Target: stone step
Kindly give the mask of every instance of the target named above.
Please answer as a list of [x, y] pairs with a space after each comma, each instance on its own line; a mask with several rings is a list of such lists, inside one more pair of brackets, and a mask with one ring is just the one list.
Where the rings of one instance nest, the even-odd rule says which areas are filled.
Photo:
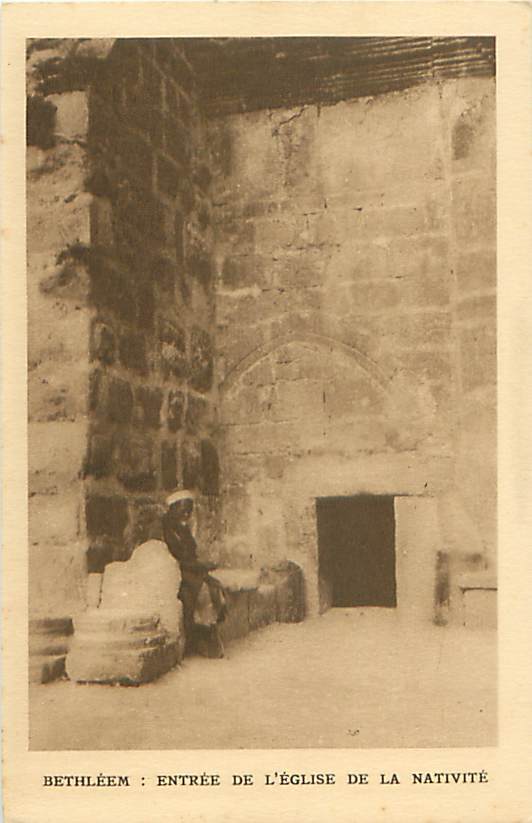
[[41, 617], [29, 619], [29, 683], [46, 683], [63, 675], [65, 670], [65, 658], [68, 651], [73, 629], [72, 618], [63, 616], [59, 617]]
[[63, 676], [65, 672], [65, 662], [66, 654], [54, 655], [47, 654], [43, 655], [31, 655], [29, 662], [29, 682], [32, 683], [44, 684], [50, 682]]

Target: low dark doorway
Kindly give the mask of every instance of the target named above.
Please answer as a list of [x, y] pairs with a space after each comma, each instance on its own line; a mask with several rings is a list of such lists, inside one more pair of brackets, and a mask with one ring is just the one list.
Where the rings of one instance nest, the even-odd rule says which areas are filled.
[[330, 606], [350, 607], [365, 606], [396, 607], [394, 498], [389, 496], [359, 495], [351, 497], [318, 498], [316, 502], [318, 532], [320, 595], [322, 610]]

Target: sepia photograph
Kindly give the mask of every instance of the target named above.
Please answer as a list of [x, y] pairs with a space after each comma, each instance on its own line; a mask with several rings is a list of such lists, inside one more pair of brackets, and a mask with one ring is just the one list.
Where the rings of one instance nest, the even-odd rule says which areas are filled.
[[26, 40], [26, 197], [29, 561], [29, 750], [36, 751], [243, 749], [415, 749], [497, 746], [497, 385], [496, 38], [492, 36], [333, 36], [173, 37], [33, 38]]

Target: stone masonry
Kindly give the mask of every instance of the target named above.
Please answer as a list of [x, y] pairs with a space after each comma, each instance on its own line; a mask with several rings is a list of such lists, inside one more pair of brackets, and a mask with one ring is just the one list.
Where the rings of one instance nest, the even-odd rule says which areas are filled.
[[280, 49], [270, 40], [200, 40], [37, 40], [28, 42], [28, 213], [27, 217], [30, 504], [30, 607], [34, 619], [73, 616], [86, 603], [88, 574], [102, 572], [108, 563], [127, 559], [137, 544], [160, 537], [161, 504], [168, 490], [182, 484], [198, 491], [198, 541], [204, 556], [228, 566], [258, 570], [291, 560], [303, 569], [308, 611], [326, 608], [317, 568], [316, 497], [370, 493], [395, 496], [399, 611], [445, 623], [460, 594], [460, 575], [495, 572], [496, 264], [494, 46], [490, 38], [387, 38], [288, 39]]
[[28, 51], [29, 82], [28, 121], [28, 204], [30, 464], [30, 597], [33, 613], [73, 610], [84, 602], [86, 573], [102, 572], [108, 562], [127, 558], [136, 544], [159, 535], [160, 504], [167, 491], [182, 483], [199, 491], [199, 542], [207, 553], [212, 548], [217, 514], [218, 454], [212, 439], [216, 416], [213, 339], [214, 305], [209, 153], [204, 137], [204, 120], [197, 104], [193, 72], [177, 41], [46, 41], [31, 42]]
[[[394, 93], [337, 102], [333, 107], [317, 104], [225, 114], [212, 121], [213, 141], [217, 147], [217, 350], [220, 361], [223, 450], [224, 552], [241, 564], [260, 565], [289, 557], [305, 568], [310, 609], [318, 608], [316, 497], [371, 493], [396, 495], [396, 518], [400, 534], [412, 533], [404, 552], [415, 575], [422, 531], [431, 535], [425, 554], [430, 598], [453, 580], [450, 598], [457, 598], [457, 574], [493, 566], [495, 533], [495, 236], [495, 85], [492, 77], [448, 78]], [[419, 498], [419, 507], [408, 506], [411, 496]], [[438, 570], [447, 582], [434, 583]]]

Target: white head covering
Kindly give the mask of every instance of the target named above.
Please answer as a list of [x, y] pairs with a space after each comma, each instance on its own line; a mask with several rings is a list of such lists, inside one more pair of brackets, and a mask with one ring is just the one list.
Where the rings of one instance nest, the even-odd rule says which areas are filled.
[[183, 489], [185, 490], [177, 490], [170, 494], [166, 499], [166, 505], [170, 506], [177, 502], [185, 500], [194, 500], [195, 494], [189, 490]]

